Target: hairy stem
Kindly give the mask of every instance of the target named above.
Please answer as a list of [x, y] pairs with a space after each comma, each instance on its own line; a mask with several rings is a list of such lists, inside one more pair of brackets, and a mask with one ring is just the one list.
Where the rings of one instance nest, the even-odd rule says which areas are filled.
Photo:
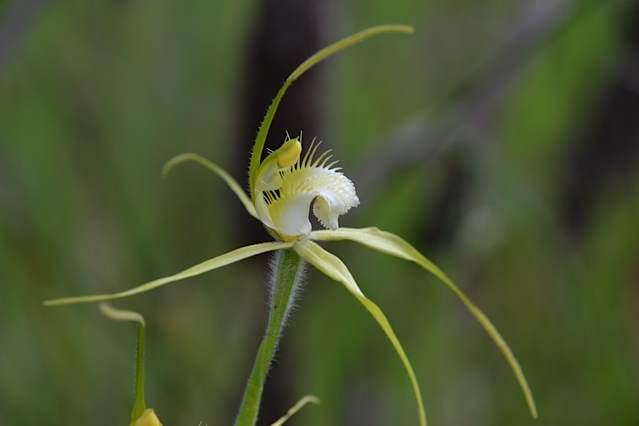
[[269, 317], [266, 331], [258, 350], [253, 368], [247, 382], [239, 412], [235, 422], [235, 426], [254, 426], [257, 421], [264, 384], [283, 329], [289, 312], [294, 300], [296, 289], [300, 285], [304, 264], [303, 260], [292, 250], [286, 249], [277, 252], [273, 268], [273, 278]]

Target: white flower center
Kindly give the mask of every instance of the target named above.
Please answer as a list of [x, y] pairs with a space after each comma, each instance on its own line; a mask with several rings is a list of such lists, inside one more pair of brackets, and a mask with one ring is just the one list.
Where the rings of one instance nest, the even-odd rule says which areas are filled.
[[260, 166], [256, 183], [255, 204], [258, 216], [263, 223], [285, 237], [295, 237], [309, 234], [312, 229], [308, 216], [312, 204], [314, 215], [325, 228], [338, 229], [338, 217], [359, 204], [353, 182], [341, 173], [336, 161], [331, 161], [330, 150], [314, 158], [319, 144], [312, 144], [300, 162], [301, 145], [299, 139], [287, 139], [280, 149], [270, 154]]

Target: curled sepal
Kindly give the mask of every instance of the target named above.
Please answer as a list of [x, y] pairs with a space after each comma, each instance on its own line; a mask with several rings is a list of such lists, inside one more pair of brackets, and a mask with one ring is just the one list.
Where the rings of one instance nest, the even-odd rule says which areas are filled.
[[202, 262], [176, 274], [154, 280], [122, 292], [107, 294], [70, 297], [44, 301], [44, 305], [48, 306], [65, 305], [69, 304], [99, 302], [127, 297], [150, 291], [170, 283], [202, 274], [207, 272], [242, 260], [259, 254], [292, 247], [293, 242], [265, 242], [246, 246]]
[[[146, 409], [145, 396], [145, 387], [144, 383], [145, 369], [144, 359], [145, 347], [145, 321], [143, 316], [137, 312], [128, 310], [124, 310], [118, 309], [107, 303], [101, 303], [99, 306], [102, 313], [109, 318], [118, 321], [128, 321], [138, 323], [136, 354], [135, 385], [134, 401], [131, 413], [131, 425], [138, 425], [137, 420], [141, 418], [144, 414]], [[155, 423], [142, 423], [151, 425]]]
[[281, 426], [306, 405], [310, 403], [316, 404], [320, 404], [320, 400], [316, 396], [310, 395], [306, 395], [299, 400], [296, 404], [287, 411], [287, 413], [275, 422], [269, 426]]
[[483, 327], [508, 362], [521, 388], [533, 418], [537, 418], [537, 411], [535, 401], [522, 369], [512, 351], [496, 328], [483, 312], [463, 293], [445, 273], [410, 244], [397, 235], [388, 232], [382, 231], [375, 227], [361, 229], [345, 228], [334, 230], [324, 230], [311, 232], [310, 238], [323, 241], [338, 240], [351, 240], [359, 243], [381, 252], [414, 262], [434, 275], [457, 295], [470, 312]]
[[160, 421], [153, 409], [146, 409], [143, 413], [131, 426], [162, 426]]
[[242, 203], [249, 214], [255, 218], [258, 218], [254, 207], [249, 197], [233, 177], [221, 167], [205, 158], [195, 153], [184, 153], [170, 159], [164, 166], [162, 170], [162, 175], [165, 176], [174, 168], [180, 164], [189, 161], [195, 162], [203, 166], [220, 177], [237, 196]]
[[427, 426], [426, 414], [421, 393], [417, 379], [411, 364], [399, 340], [393, 330], [388, 320], [380, 308], [363, 294], [348, 269], [338, 257], [325, 250], [317, 244], [309, 240], [305, 240], [297, 243], [293, 248], [304, 259], [330, 278], [343, 284], [367, 310], [377, 322], [387, 336], [400, 359], [410, 380], [417, 403], [420, 426]]
[[406, 25], [380, 25], [361, 31], [336, 42], [318, 51], [299, 65], [287, 78], [275, 96], [267, 111], [257, 134], [251, 155], [249, 166], [249, 187], [252, 199], [255, 201], [256, 197], [254, 191], [256, 177], [261, 161], [262, 153], [269, 130], [280, 102], [287, 90], [295, 80], [315, 65], [325, 59], [347, 48], [357, 44], [373, 36], [383, 33], [405, 33], [410, 34], [414, 32], [414, 28]]

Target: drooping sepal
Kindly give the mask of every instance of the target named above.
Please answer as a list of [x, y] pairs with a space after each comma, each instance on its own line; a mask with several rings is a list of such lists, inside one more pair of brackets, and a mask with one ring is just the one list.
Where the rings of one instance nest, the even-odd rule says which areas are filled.
[[383, 231], [375, 227], [358, 229], [350, 228], [342, 228], [335, 230], [325, 230], [315, 231], [310, 235], [310, 239], [322, 241], [350, 240], [387, 254], [413, 262], [434, 275], [452, 291], [462, 302], [468, 310], [481, 325], [505, 358], [517, 380], [533, 418], [537, 418], [538, 414], [534, 397], [521, 367], [511, 349], [492, 322], [488, 318], [468, 297], [440, 268], [422, 254], [414, 247], [403, 239], [395, 234]]
[[124, 291], [106, 294], [68, 297], [43, 301], [44, 306], [55, 306], [82, 303], [92, 303], [124, 298], [147, 292], [171, 283], [199, 275], [259, 254], [289, 248], [293, 244], [289, 242], [278, 242], [272, 241], [245, 246], [207, 260], [191, 267], [176, 274], [157, 279]]
[[373, 317], [390, 341], [402, 363], [412, 386], [417, 405], [420, 426], [427, 426], [426, 414], [418, 381], [411, 364], [399, 340], [384, 313], [377, 305], [363, 294], [346, 265], [336, 256], [325, 250], [315, 242], [308, 240], [298, 242], [293, 248], [296, 252], [309, 263], [332, 279], [342, 284]]

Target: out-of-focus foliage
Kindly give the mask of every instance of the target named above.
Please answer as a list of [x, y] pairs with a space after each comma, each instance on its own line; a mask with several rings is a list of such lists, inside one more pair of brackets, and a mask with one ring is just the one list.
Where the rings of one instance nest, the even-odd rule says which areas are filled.
[[[167, 179], [160, 179], [161, 164], [176, 153], [193, 150], [226, 165], [235, 162], [238, 147], [233, 145], [245, 51], [259, 7], [253, 2], [163, 1], [43, 2], [0, 74], [0, 425], [126, 424], [132, 399], [135, 333], [101, 318], [95, 307], [43, 308], [39, 301], [56, 296], [114, 291], [161, 276], [240, 245], [234, 195], [202, 168], [185, 168]], [[638, 424], [639, 333], [639, 189], [637, 171], [610, 182], [595, 200], [587, 226], [575, 237], [559, 219], [566, 154], [588, 126], [623, 46], [619, 29], [625, 18], [611, 7], [598, 8], [571, 20], [533, 54], [508, 92], [503, 112], [493, 119], [492, 130], [463, 141], [423, 167], [410, 167], [367, 194], [360, 207], [342, 221], [347, 226], [377, 225], [405, 236], [444, 267], [491, 317], [518, 356], [534, 391], [543, 424]], [[414, 113], [449, 108], [451, 90], [478, 70], [505, 37], [523, 2], [377, 0], [368, 2], [335, 2], [327, 41], [381, 22], [411, 23], [419, 32], [411, 39], [381, 39], [322, 65], [328, 75], [322, 100], [328, 114], [324, 138], [338, 153], [346, 170], [358, 168], [371, 150], [386, 149], [385, 137]], [[230, 424], [265, 323], [267, 257], [233, 266], [125, 303], [147, 318], [147, 395], [167, 425]], [[505, 425], [533, 423], [509, 370], [479, 326], [438, 282], [412, 265], [342, 243], [331, 243], [368, 293], [387, 313], [415, 366], [433, 425]], [[287, 408], [303, 393], [319, 395], [323, 405], [302, 411], [290, 425], [383, 425], [416, 423], [411, 391], [400, 364], [375, 324], [340, 287], [312, 272], [285, 337], [272, 376], [288, 387], [266, 386]], [[437, 203], [452, 168], [462, 164], [466, 177], [443, 237], [434, 244], [425, 230], [441, 214]], [[0, 2], [2, 15], [17, 2]]]

